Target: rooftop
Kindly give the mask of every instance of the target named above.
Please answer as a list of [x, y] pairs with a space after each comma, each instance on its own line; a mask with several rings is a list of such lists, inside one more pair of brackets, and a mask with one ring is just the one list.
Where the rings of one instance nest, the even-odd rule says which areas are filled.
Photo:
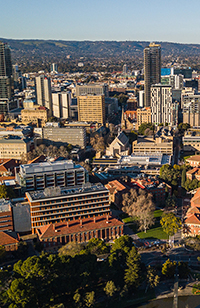
[[91, 231], [99, 229], [106, 228], [123, 225], [123, 223], [115, 218], [111, 217], [108, 218], [108, 221], [106, 216], [101, 216], [103, 217], [98, 217], [92, 218], [86, 219], [82, 219], [82, 225], [81, 225], [79, 220], [76, 220], [68, 222], [63, 222], [55, 224], [51, 224], [37, 228], [37, 232], [38, 232], [40, 238], [46, 238], [63, 235], [72, 234], [74, 233]]
[[81, 194], [90, 193], [100, 191], [107, 191], [107, 189], [100, 183], [95, 184], [87, 183], [80, 186], [76, 186], [69, 188], [63, 187], [47, 188], [43, 191], [38, 191], [28, 192], [26, 193], [28, 198], [30, 201], [34, 201], [38, 200], [47, 199], [55, 197], [67, 196]]
[[20, 166], [20, 174], [27, 175], [32, 175], [38, 173], [51, 172], [62, 171], [72, 169], [80, 169], [84, 170], [84, 168], [83, 167], [79, 165], [75, 165], [73, 161], [71, 160], [60, 160], [62, 161], [44, 162], [37, 163], [31, 164], [25, 164]]
[[0, 212], [7, 212], [11, 210], [11, 202], [9, 200], [1, 199], [0, 200]]

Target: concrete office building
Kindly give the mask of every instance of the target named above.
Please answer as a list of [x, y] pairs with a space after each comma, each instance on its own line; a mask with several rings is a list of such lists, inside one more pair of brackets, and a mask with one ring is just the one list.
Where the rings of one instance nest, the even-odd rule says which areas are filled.
[[163, 140], [162, 138], [156, 138], [155, 140], [152, 138], [146, 138], [143, 140], [137, 140], [133, 141], [132, 146], [132, 151], [135, 155], [137, 153], [154, 154], [158, 153], [162, 154], [173, 155], [173, 140], [166, 140], [168, 139]]
[[71, 96], [71, 93], [69, 92], [59, 92], [57, 93], [52, 93], [52, 100], [53, 116], [55, 116], [57, 118], [67, 119], [70, 115]]
[[23, 154], [24, 155], [25, 155], [30, 151], [32, 143], [32, 140], [18, 136], [9, 135], [5, 137], [0, 137], [0, 158], [3, 159], [14, 159], [21, 160]]
[[66, 127], [44, 127], [42, 130], [42, 138], [44, 143], [48, 145], [52, 144], [58, 146], [63, 145], [70, 144], [74, 146], [78, 146], [82, 148], [86, 148], [86, 130], [84, 127], [78, 126], [68, 126]]
[[139, 93], [139, 107], [144, 107], [144, 90], [140, 90]]
[[195, 95], [190, 94], [188, 95], [184, 95], [182, 99], [183, 117], [183, 122], [185, 123], [189, 123], [191, 127], [196, 126], [200, 126], [200, 95], [198, 94], [193, 94]]
[[68, 221], [72, 220], [83, 219], [97, 216], [110, 215], [109, 192], [102, 184], [92, 184], [88, 183], [80, 187], [62, 188], [58, 187], [53, 189], [46, 189], [43, 191], [26, 192], [26, 197], [30, 205], [31, 219], [32, 232], [35, 233], [36, 228], [42, 226], [52, 223], [56, 223]]
[[173, 87], [164, 85], [158, 84], [151, 86], [151, 108], [152, 120], [151, 118], [152, 123], [156, 124], [157, 125], [163, 123], [167, 123], [171, 125], [177, 125], [178, 123], [178, 106], [176, 102], [173, 103], [172, 98], [172, 88]]
[[38, 105], [43, 106], [49, 109], [49, 115], [52, 116], [52, 111], [53, 113], [52, 106], [52, 102], [51, 83], [51, 79], [43, 75], [41, 75], [35, 78], [36, 95]]
[[144, 82], [145, 80], [144, 90], [145, 94], [144, 107], [147, 107], [151, 105], [151, 93], [150, 89], [152, 84], [157, 84], [161, 82], [161, 47], [159, 44], [151, 43], [149, 46], [144, 49]]
[[84, 168], [79, 165], [75, 165], [72, 160], [62, 160], [64, 161], [46, 162], [31, 164], [20, 165], [19, 170], [15, 175], [16, 181], [21, 187], [23, 192], [28, 191], [42, 190], [48, 187], [54, 187], [58, 186], [63, 187], [70, 187], [79, 185], [83, 185], [89, 181], [87, 172]]
[[103, 83], [104, 84], [94, 84], [80, 85], [76, 85], [76, 97], [83, 95], [89, 95], [87, 94], [94, 95], [104, 95], [105, 97], [109, 97], [109, 94], [108, 85]]
[[89, 95], [85, 96], [83, 95], [78, 97], [78, 121], [95, 122], [102, 124], [106, 123], [105, 122], [105, 99], [104, 95]]

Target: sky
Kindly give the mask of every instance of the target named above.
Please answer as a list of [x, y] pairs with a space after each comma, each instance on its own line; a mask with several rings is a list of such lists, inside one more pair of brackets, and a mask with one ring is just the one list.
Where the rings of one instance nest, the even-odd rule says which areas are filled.
[[148, 41], [165, 41], [183, 43], [200, 43], [200, 20], [199, 16], [200, 8], [200, 0], [137, 0], [39, 0], [0, 0], [0, 38], [25, 39], [45, 39], [68, 40], [110, 40], [123, 41], [127, 40]]

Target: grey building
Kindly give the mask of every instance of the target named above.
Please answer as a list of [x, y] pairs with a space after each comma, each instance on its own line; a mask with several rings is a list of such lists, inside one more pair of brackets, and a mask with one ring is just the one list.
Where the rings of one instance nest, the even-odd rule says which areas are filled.
[[151, 93], [150, 88], [152, 84], [157, 84], [161, 82], [161, 47], [159, 44], [151, 43], [149, 46], [144, 49], [144, 79], [145, 83], [144, 87], [145, 95], [144, 103], [144, 107], [147, 107], [151, 105]]
[[19, 170], [16, 174], [16, 180], [21, 187], [23, 193], [24, 192], [29, 191], [42, 190], [48, 187], [71, 187], [79, 185], [83, 185], [89, 181], [87, 171], [83, 167], [79, 165], [75, 165], [72, 160], [62, 160], [64, 161], [46, 162], [31, 164], [20, 165]]
[[12, 71], [12, 66], [10, 49], [8, 45], [2, 42], [0, 42], [0, 113], [4, 113], [4, 114], [13, 109], [17, 108], [17, 102], [14, 98], [14, 81]]
[[64, 145], [66, 144], [70, 144], [74, 146], [78, 146], [82, 148], [86, 148], [86, 131], [84, 127], [74, 126], [69, 126], [65, 127], [44, 127], [42, 130], [42, 138], [44, 143], [48, 145], [52, 144], [58, 146]]
[[71, 93], [69, 92], [58, 92], [56, 93], [52, 93], [53, 116], [58, 117], [56, 118], [60, 118], [67, 119], [70, 115], [70, 108], [69, 110], [71, 103]]
[[43, 75], [41, 75], [35, 78], [36, 95], [37, 103], [37, 104], [41, 106], [43, 106], [49, 109], [49, 115], [52, 116], [52, 111], [53, 113], [52, 106], [52, 102], [51, 83], [51, 79]]
[[108, 85], [106, 84], [88, 84], [86, 85], [76, 85], [76, 97], [83, 95], [89, 95], [87, 94], [96, 95], [105, 95], [103, 96], [108, 97], [109, 95]]
[[183, 123], [189, 123], [191, 127], [196, 126], [200, 127], [200, 95], [196, 94], [190, 94], [182, 97], [182, 101], [183, 117]]

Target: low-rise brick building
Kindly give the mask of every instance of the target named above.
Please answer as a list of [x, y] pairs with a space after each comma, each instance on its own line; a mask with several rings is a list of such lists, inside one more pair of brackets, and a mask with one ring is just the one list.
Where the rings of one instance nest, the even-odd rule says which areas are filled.
[[88, 241], [93, 238], [99, 238], [107, 241], [109, 240], [113, 240], [123, 235], [123, 230], [124, 228], [123, 223], [115, 218], [105, 215], [103, 216], [71, 221], [67, 222], [54, 224], [50, 224], [36, 228], [36, 232], [38, 235], [39, 239], [43, 244], [45, 249], [51, 250], [55, 250], [61, 246], [70, 242], [84, 243]]

